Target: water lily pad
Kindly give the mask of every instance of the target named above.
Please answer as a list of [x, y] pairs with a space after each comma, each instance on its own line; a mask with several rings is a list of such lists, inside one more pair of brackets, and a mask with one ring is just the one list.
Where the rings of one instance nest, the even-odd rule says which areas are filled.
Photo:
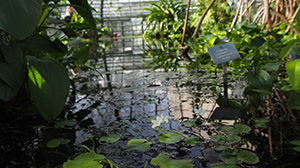
[[165, 154], [163, 153], [161, 153], [155, 157], [151, 160], [151, 164], [157, 165], [161, 167], [162, 168], [193, 168], [193, 160], [191, 159], [189, 159], [175, 160], [171, 158]]
[[220, 130], [225, 133], [227, 134], [231, 134], [235, 133], [235, 128], [231, 126], [223, 126], [219, 128], [221, 129]]
[[145, 139], [132, 139], [128, 141], [127, 146], [134, 150], [145, 150], [149, 148], [150, 148], [151, 143], [152, 144], [151, 142], [147, 142], [147, 140]]
[[238, 164], [239, 162], [238, 158], [235, 156], [226, 154], [222, 156], [221, 155], [221, 160], [226, 163], [229, 164]]
[[197, 136], [190, 136], [192, 137], [188, 137], [184, 139], [185, 143], [186, 143], [192, 146], [199, 144], [201, 144], [200, 140], [199, 142], [200, 138]]
[[190, 127], [197, 127], [196, 121], [198, 120], [194, 118], [192, 119], [191, 119], [183, 123], [183, 126]]
[[223, 151], [227, 149], [228, 149], [228, 147], [224, 145], [219, 145], [221, 146], [215, 146], [214, 149], [218, 151]]
[[251, 130], [252, 129], [248, 126], [244, 124], [235, 124], [235, 132], [238, 133], [249, 133]]
[[59, 146], [61, 144], [67, 144], [71, 141], [69, 139], [61, 138], [56, 138], [51, 140], [47, 143], [47, 147], [51, 148], [55, 148]]
[[63, 168], [102, 168], [103, 166], [104, 165], [100, 164], [99, 160], [101, 160], [105, 159], [105, 156], [99, 154], [91, 153], [85, 153], [78, 156], [73, 160], [69, 160], [63, 164]]
[[107, 136], [102, 137], [101, 136], [100, 141], [108, 142], [109, 143], [113, 143], [119, 140], [120, 139], [120, 135], [116, 134], [110, 134]]
[[214, 165], [210, 167], [212, 168], [241, 168], [239, 166], [235, 165], [222, 163], [223, 164]]
[[237, 156], [239, 160], [243, 161], [244, 162], [250, 164], [255, 164], [259, 162], [259, 160], [258, 156], [254, 153], [250, 151], [246, 150], [241, 150], [238, 154]]
[[226, 137], [224, 135], [218, 134], [216, 135], [211, 136], [211, 139], [212, 141], [220, 143], [221, 142], [225, 142]]
[[231, 135], [227, 137], [225, 141], [229, 143], [236, 143], [241, 141], [241, 137], [237, 135]]
[[183, 139], [183, 136], [178, 133], [170, 132], [172, 133], [163, 134], [159, 137], [159, 141], [164, 143], [173, 144], [179, 142]]

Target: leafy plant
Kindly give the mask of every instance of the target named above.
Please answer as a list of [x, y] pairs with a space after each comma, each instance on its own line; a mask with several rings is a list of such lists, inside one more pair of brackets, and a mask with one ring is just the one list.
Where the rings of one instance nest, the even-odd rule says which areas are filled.
[[[91, 46], [89, 40], [80, 40], [73, 38], [80, 36], [81, 31], [93, 31], [99, 30], [99, 34], [105, 33], [96, 27], [96, 22], [92, 15], [89, 5], [86, 0], [77, 1], [69, 0], [71, 4], [83, 18], [79, 20], [83, 23], [73, 23], [61, 25], [55, 25], [58, 27], [53, 27], [54, 32], [50, 34], [46, 25], [47, 20], [54, 8], [64, 7], [67, 6], [56, 1], [53, 3], [49, 1], [30, 0], [26, 1], [20, 0], [10, 1], [1, 0], [0, 13], [0, 34], [1, 38], [0, 43], [0, 99], [6, 103], [8, 107], [13, 105], [15, 97], [22, 97], [24, 101], [21, 108], [23, 111], [28, 110], [35, 109], [48, 121], [54, 121], [62, 112], [69, 93], [70, 82], [67, 68], [86, 64]], [[78, 28], [76, 33], [73, 28]]]
[[224, 155], [221, 156], [221, 160], [225, 163], [221, 164], [212, 166], [213, 167], [234, 167], [241, 162], [243, 162], [247, 164], [255, 164], [259, 162], [259, 160], [258, 156], [254, 153], [248, 150], [244, 149], [240, 149], [233, 146], [233, 145], [237, 146], [236, 145], [241, 142], [242, 138], [238, 135], [241, 134], [246, 134], [250, 132], [251, 128], [248, 126], [244, 124], [237, 123], [233, 126], [221, 126], [220, 129], [223, 133], [222, 135], [221, 133], [211, 136], [211, 140], [219, 144], [224, 144], [215, 146], [215, 150], [219, 150], [224, 151]]
[[162, 168], [192, 168], [193, 166], [193, 161], [190, 159], [175, 160], [171, 158], [165, 154], [164, 153], [160, 153], [160, 154], [153, 158], [151, 161], [152, 164], [160, 166]]

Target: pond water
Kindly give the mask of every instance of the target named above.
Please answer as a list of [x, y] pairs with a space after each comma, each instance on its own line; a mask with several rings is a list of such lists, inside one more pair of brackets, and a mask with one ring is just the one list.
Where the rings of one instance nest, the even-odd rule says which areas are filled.
[[[95, 151], [106, 156], [112, 162], [119, 167], [146, 167], [151, 168], [156, 166], [150, 164], [151, 158], [155, 157], [161, 152], [166, 152], [176, 159], [185, 158], [193, 158], [195, 167], [209, 167], [211, 164], [218, 163], [220, 154], [213, 150], [209, 145], [209, 137], [205, 128], [198, 130], [193, 130], [186, 127], [182, 126], [182, 122], [193, 117], [193, 109], [201, 107], [207, 112], [203, 115], [207, 118], [217, 106], [211, 92], [204, 93], [200, 90], [196, 90], [198, 86], [188, 72], [184, 70], [167, 73], [160, 71], [143, 70], [124, 70], [118, 73], [108, 74], [110, 80], [100, 77], [95, 77], [88, 81], [79, 82], [76, 89], [84, 91], [78, 94], [76, 100], [78, 100], [72, 110], [74, 112], [83, 111], [88, 109], [91, 112], [82, 120], [90, 120], [91, 125], [86, 128], [77, 128], [76, 133], [75, 147], [85, 143], [88, 136], [94, 136], [98, 144]], [[164, 144], [158, 141], [159, 134], [157, 130], [152, 128], [151, 123], [147, 122], [147, 118], [162, 114], [170, 116], [170, 122], [166, 124], [166, 132], [178, 132], [187, 136], [192, 135], [196, 135], [202, 138], [203, 143], [201, 145], [191, 146], [181, 143], [170, 145]], [[127, 142], [131, 139], [138, 139], [140, 138], [146, 139], [153, 144], [150, 149], [143, 151], [136, 151], [127, 147]], [[98, 141], [102, 136], [106, 136], [111, 133], [117, 134], [121, 136], [119, 141], [112, 143]], [[80, 75], [75, 77], [80, 81]], [[96, 104], [91, 108], [91, 104]]]

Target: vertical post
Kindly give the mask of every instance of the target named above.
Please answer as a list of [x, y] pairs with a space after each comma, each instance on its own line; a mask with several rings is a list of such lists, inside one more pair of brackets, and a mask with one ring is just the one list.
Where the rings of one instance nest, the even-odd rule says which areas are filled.
[[228, 106], [229, 101], [228, 100], [228, 86], [227, 75], [228, 77], [227, 68], [227, 63], [224, 63], [222, 64], [223, 68], [223, 76], [224, 84], [223, 82], [224, 86], [223, 84], [224, 88], [224, 107]]

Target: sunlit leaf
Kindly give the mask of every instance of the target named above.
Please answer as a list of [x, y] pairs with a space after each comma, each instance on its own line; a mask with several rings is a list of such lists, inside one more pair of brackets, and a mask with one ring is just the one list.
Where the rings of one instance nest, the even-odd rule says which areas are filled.
[[50, 58], [41, 58], [41, 59], [31, 56], [27, 56], [28, 65], [29, 87], [30, 92], [33, 100], [37, 108], [43, 117], [48, 121], [52, 121], [56, 119], [62, 112], [64, 105], [65, 107], [65, 102], [69, 92], [69, 77], [67, 72], [65, 68], [59, 62], [54, 59]]
[[189, 159], [175, 160], [171, 158], [165, 154], [163, 153], [161, 153], [155, 157], [151, 160], [151, 164], [157, 165], [161, 167], [162, 168], [193, 168], [193, 160], [191, 159]]
[[151, 142], [147, 142], [147, 140], [145, 139], [132, 139], [128, 141], [127, 146], [134, 150], [145, 150], [149, 148], [150, 148], [151, 143], [152, 144]]
[[109, 143], [113, 143], [119, 140], [120, 139], [120, 135], [116, 134], [110, 134], [107, 136], [102, 137], [101, 136], [100, 141], [104, 141]]
[[98, 161], [105, 159], [105, 156], [99, 154], [93, 153], [85, 153], [78, 156], [73, 160], [69, 160], [63, 164], [63, 168], [101, 168], [104, 166]]
[[300, 140], [295, 140], [291, 142], [293, 145], [299, 145], [300, 147]]
[[290, 82], [291, 82], [293, 90], [299, 93], [300, 93], [300, 77], [299, 79], [300, 73], [300, 59], [298, 59], [294, 61], [290, 61], [286, 62], [286, 69], [288, 73]]
[[228, 147], [223, 145], [219, 145], [221, 146], [215, 146], [214, 149], [218, 151], [223, 151], [227, 149], [228, 149]]
[[159, 141], [164, 143], [173, 144], [181, 141], [182, 139], [183, 141], [183, 136], [178, 133], [172, 132], [170, 133], [163, 134], [159, 137]]

